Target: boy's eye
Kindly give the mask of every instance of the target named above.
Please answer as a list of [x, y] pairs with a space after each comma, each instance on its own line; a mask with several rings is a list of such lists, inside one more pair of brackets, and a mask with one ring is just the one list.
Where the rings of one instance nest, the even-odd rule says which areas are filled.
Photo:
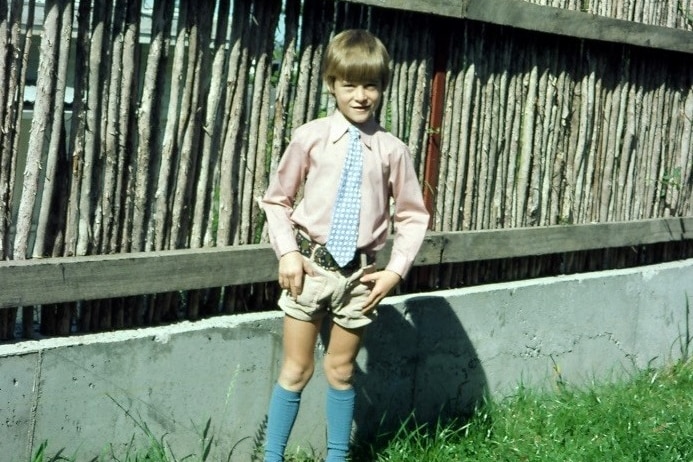
[[379, 88], [379, 86], [377, 82], [372, 82], [358, 83], [345, 81], [341, 81], [341, 86], [348, 89], [352, 89], [359, 85], [363, 86], [366, 89], [371, 90], [375, 90]]

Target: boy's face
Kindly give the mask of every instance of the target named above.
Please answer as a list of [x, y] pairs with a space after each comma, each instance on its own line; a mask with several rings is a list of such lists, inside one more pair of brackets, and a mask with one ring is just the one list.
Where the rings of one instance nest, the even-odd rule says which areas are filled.
[[338, 109], [349, 121], [356, 125], [362, 124], [369, 121], [374, 115], [381, 101], [382, 93], [380, 82], [353, 82], [337, 78], [330, 89], [335, 98]]

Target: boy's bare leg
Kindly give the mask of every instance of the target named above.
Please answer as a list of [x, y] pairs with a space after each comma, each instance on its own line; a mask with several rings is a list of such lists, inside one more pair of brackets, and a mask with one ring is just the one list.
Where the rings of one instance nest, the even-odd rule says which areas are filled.
[[288, 390], [295, 391], [302, 391], [312, 376], [314, 369], [315, 344], [320, 330], [321, 321], [302, 321], [285, 315], [283, 333], [283, 362], [278, 381], [281, 386]]
[[284, 322], [284, 358], [278, 381], [273, 390], [268, 413], [267, 430], [267, 435], [265, 447], [265, 462], [279, 462], [284, 460], [283, 455], [300, 406], [301, 392], [312, 376], [314, 369], [314, 347], [320, 327], [320, 321], [312, 322], [300, 321], [285, 315]]
[[348, 454], [355, 401], [355, 392], [352, 386], [356, 356], [358, 352], [365, 328], [353, 329], [346, 329], [333, 323], [330, 334], [330, 338], [324, 365], [328, 384], [326, 406], [328, 438], [326, 462], [338, 462], [345, 461]]
[[330, 386], [336, 389], [341, 390], [351, 388], [354, 369], [355, 360], [358, 353], [365, 328], [349, 329], [342, 327], [337, 324], [333, 323], [330, 330], [329, 342], [324, 362], [324, 367], [327, 380]]

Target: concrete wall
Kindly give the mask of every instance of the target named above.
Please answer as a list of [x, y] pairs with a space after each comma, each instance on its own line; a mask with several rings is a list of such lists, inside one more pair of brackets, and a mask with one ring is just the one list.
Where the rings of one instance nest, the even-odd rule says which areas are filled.
[[[389, 298], [380, 309], [380, 318], [370, 329], [358, 359], [356, 427], [355, 438], [368, 440], [375, 433], [397, 428], [399, 421], [413, 413], [422, 421], [467, 411], [487, 392], [497, 400], [512, 393], [520, 383], [550, 390], [559, 379], [576, 385], [598, 380], [614, 380], [650, 364], [659, 365], [680, 358], [687, 342], [693, 284], [693, 259], [641, 268], [549, 278]], [[47, 440], [50, 454], [63, 449], [62, 455], [82, 461], [112, 451], [122, 457], [128, 447], [144, 445], [144, 424], [155, 437], [168, 443], [179, 460], [190, 454], [201, 454], [201, 438], [208, 421], [213, 440], [213, 460], [250, 461], [257, 440], [261, 439], [263, 420], [281, 356], [281, 314], [276, 312], [230, 316], [157, 328], [0, 345], [0, 460], [28, 461], [41, 443]], [[324, 378], [320, 369], [305, 391], [301, 410], [290, 445], [321, 455], [324, 450]], [[323, 341], [315, 351], [320, 358]]]

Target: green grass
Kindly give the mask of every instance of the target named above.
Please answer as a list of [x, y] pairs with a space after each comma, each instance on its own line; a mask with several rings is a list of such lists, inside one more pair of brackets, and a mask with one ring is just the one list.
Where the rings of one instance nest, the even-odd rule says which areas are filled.
[[371, 459], [378, 461], [421, 461], [434, 462], [472, 460], [479, 462], [490, 461], [693, 461], [693, 362], [679, 364], [662, 370], [643, 371], [627, 382], [605, 385], [595, 385], [581, 389], [560, 385], [556, 393], [539, 393], [523, 388], [514, 396], [502, 402], [489, 404], [464, 425], [448, 425], [403, 432]]
[[[693, 361], [687, 361], [663, 369], [643, 371], [623, 382], [576, 388], [559, 382], [557, 392], [540, 393], [521, 387], [515, 395], [497, 403], [488, 403], [466, 422], [421, 426], [404, 425], [392, 439], [378, 441], [376, 445], [359, 450], [353, 461], [401, 462], [508, 461], [567, 461], [693, 461]], [[178, 460], [197, 462], [206, 460], [203, 456], [174, 457], [163, 441], [148, 433], [151, 448], [131, 452], [125, 456], [96, 459], [100, 462], [116, 460], [126, 462], [170, 462]], [[66, 458], [43, 458], [47, 448], [43, 446], [32, 462], [71, 460]], [[315, 462], [320, 461], [306, 454], [287, 459], [291, 462]], [[206, 432], [203, 441], [210, 441]]]

